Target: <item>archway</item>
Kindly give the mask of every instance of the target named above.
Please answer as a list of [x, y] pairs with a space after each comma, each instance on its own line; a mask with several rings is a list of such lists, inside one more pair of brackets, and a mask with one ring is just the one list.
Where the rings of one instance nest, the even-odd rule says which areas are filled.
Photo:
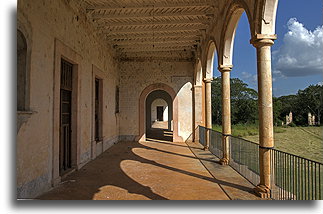
[[155, 90], [148, 95], [146, 99], [146, 113], [145, 111], [146, 117], [146, 140], [161, 140], [172, 141], [173, 139], [172, 129], [173, 111], [173, 105], [171, 96], [167, 92], [163, 90]]
[[[178, 136], [178, 100], [175, 91], [169, 86], [165, 84], [161, 83], [157, 83], [148, 86], [143, 90], [140, 96], [139, 103], [139, 134], [136, 139], [136, 141], [146, 141], [146, 125], [148, 118], [146, 118], [146, 101], [150, 93], [154, 92], [155, 91], [163, 91], [167, 93], [171, 98], [171, 102], [168, 102], [168, 106], [172, 105], [172, 119], [171, 131], [173, 131], [172, 141], [175, 142], [182, 142], [183, 140], [182, 138]], [[169, 118], [168, 117], [168, 121], [171, 121]]]

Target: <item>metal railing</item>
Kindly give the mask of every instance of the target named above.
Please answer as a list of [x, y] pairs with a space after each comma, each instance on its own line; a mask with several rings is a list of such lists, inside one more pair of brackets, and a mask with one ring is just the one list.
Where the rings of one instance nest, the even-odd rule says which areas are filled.
[[323, 177], [322, 168], [323, 170], [323, 164], [318, 162], [314, 161], [274, 149], [270, 149], [271, 159], [272, 186], [271, 197], [277, 200], [322, 200], [323, 190], [323, 185], [322, 181]]
[[[323, 164], [315, 161], [304, 158], [272, 148], [268, 148], [271, 158], [271, 198], [277, 200], [322, 200], [323, 190], [323, 172], [322, 174]], [[230, 158], [229, 165], [254, 185], [258, 185], [260, 181], [259, 152], [259, 144], [237, 137], [230, 135], [229, 145], [230, 151]], [[200, 126], [199, 127], [199, 141], [202, 145], [206, 146], [206, 135], [209, 134], [210, 140], [209, 151], [221, 159], [223, 156], [222, 133]]]
[[200, 126], [198, 126], [199, 138], [199, 142], [201, 145], [206, 146], [206, 132], [207, 128]]
[[260, 181], [259, 171], [259, 145], [255, 143], [238, 137], [230, 136], [230, 158], [229, 165], [249, 181], [254, 185], [258, 185]]
[[200, 126], [199, 127], [199, 142], [204, 146], [206, 146], [206, 136], [209, 135], [210, 143], [209, 147], [209, 151], [216, 156], [221, 159], [223, 156], [223, 152], [222, 137], [222, 133], [217, 131]]

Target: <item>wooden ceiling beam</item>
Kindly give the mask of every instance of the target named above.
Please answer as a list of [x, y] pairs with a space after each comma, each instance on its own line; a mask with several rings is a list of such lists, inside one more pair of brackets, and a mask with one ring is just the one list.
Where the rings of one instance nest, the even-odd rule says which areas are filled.
[[190, 41], [180, 42], [174, 41], [172, 42], [155, 42], [143, 43], [139, 43], [121, 44], [117, 44], [113, 46], [116, 48], [126, 48], [131, 47], [129, 48], [136, 47], [158, 47], [156, 48], [161, 47], [180, 46], [188, 46], [190, 47], [198, 43], [194, 41]]
[[174, 2], [170, 3], [156, 2], [153, 4], [143, 4], [145, 5], [131, 4], [117, 5], [113, 6], [109, 5], [104, 5], [90, 6], [86, 8], [86, 12], [91, 12], [97, 10], [118, 10], [137, 9], [168, 9], [175, 8], [173, 9], [180, 8], [185, 8], [204, 7], [213, 7], [212, 2], [210, 1], [206, 1], [204, 2], [186, 3]]
[[129, 34], [138, 33], [150, 33], [154, 34], [154, 32], [177, 32], [181, 31], [200, 30], [204, 30], [208, 27], [206, 26], [189, 26], [185, 27], [180, 27], [162, 28], [158, 27], [154, 28], [150, 28], [146, 29], [145, 28], [133, 29], [124, 29], [113, 31], [114, 30], [108, 31], [110, 30], [103, 31], [105, 30], [101, 31], [104, 33], [110, 34], [121, 34], [125, 33]]
[[155, 48], [147, 48], [147, 47], [142, 49], [138, 48], [132, 49], [118, 49], [118, 51], [123, 53], [136, 52], [161, 52], [178, 51], [191, 51], [195, 50], [191, 47], [187, 46], [188, 47], [182, 46], [184, 47], [171, 47]]
[[202, 24], [206, 25], [210, 23], [209, 22], [208, 19], [198, 19], [194, 20], [168, 20], [162, 21], [140, 22], [116, 22], [118, 23], [112, 22], [114, 23], [108, 22], [103, 22], [99, 24], [98, 23], [98, 27], [104, 28], [115, 27], [121, 27], [134, 26], [138, 26], [157, 25], [162, 25], [181, 24]]
[[149, 33], [147, 32], [144, 34], [133, 34], [115, 35], [107, 35], [108, 39], [112, 40], [127, 39], [132, 39], [143, 38], [141, 39], [148, 38], [155, 38], [153, 37], [163, 38], [190, 37], [194, 36], [201, 37], [202, 35], [198, 30], [188, 31], [190, 30], [182, 32], [184, 31], [182, 31], [169, 33], [166, 34], [162, 32], [153, 32]]
[[180, 38], [175, 40], [171, 38], [169, 39], [159, 39], [156, 41], [151, 41], [155, 38], [151, 38], [151, 40], [143, 39], [132, 40], [124, 41], [114, 41], [114, 44], [119, 45], [126, 45], [130, 44], [134, 45], [142, 43], [148, 44], [169, 43], [175, 43], [192, 42], [196, 43], [201, 39], [198, 37], [191, 37], [187, 38]]
[[119, 19], [140, 18], [150, 18], [157, 17], [155, 18], [162, 17], [173, 17], [192, 16], [205, 16], [209, 17], [213, 16], [213, 12], [197, 11], [190, 11], [188, 12], [158, 12], [153, 14], [151, 13], [140, 13], [120, 14], [92, 14], [92, 17], [94, 20], [99, 19]]

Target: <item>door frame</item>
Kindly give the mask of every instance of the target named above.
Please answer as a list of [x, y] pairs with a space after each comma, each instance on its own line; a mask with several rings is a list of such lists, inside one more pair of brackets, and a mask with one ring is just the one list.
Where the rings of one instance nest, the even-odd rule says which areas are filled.
[[[72, 169], [73, 169], [73, 154], [74, 146], [72, 142], [72, 122], [73, 94], [73, 64], [69, 63], [66, 59], [61, 58], [61, 63], [64, 61], [70, 65], [72, 69], [71, 74], [71, 87], [69, 88], [63, 88], [62, 85], [62, 80], [61, 78], [60, 89], [60, 136], [59, 155], [60, 157], [59, 162], [60, 168], [60, 172], [59, 172], [61, 176], [65, 174]], [[68, 125], [69, 129], [68, 138], [68, 142], [63, 142], [63, 138], [65, 138], [61, 135], [63, 134], [62, 128], [63, 128], [62, 120], [63, 114], [62, 116], [63, 106], [63, 101], [62, 94], [65, 94], [63, 93], [68, 93], [69, 99], [68, 101], [69, 105], [69, 120], [68, 124], [63, 123], [65, 124], [63, 126]], [[61, 66], [61, 75], [63, 71]], [[70, 144], [67, 147], [66, 143]], [[63, 169], [67, 167], [65, 170]], [[68, 163], [65, 162], [68, 161]], [[70, 154], [65, 154], [68, 153]]]
[[71, 117], [71, 133], [72, 155], [71, 153], [72, 168], [79, 168], [80, 162], [80, 141], [79, 128], [80, 126], [79, 121], [80, 121], [78, 112], [79, 108], [79, 73], [81, 72], [81, 68], [80, 63], [83, 58], [72, 49], [57, 39], [55, 39], [54, 46], [55, 51], [54, 54], [54, 61], [53, 84], [53, 113], [52, 120], [53, 118], [52, 135], [52, 154], [51, 152], [52, 160], [52, 186], [55, 186], [61, 182], [61, 176], [59, 170], [59, 160], [60, 156], [59, 152], [60, 136], [60, 93], [61, 85], [60, 87], [61, 79], [61, 60], [63, 59], [72, 64], [73, 64], [72, 92]]

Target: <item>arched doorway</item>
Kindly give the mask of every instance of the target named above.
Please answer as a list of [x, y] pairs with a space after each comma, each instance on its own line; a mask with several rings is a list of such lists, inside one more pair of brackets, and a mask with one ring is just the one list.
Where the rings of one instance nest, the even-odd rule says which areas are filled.
[[[155, 99], [159, 98], [164, 100], [167, 104], [168, 108], [168, 120], [167, 127], [168, 131], [172, 131], [172, 137], [170, 137], [169, 141], [177, 142], [181, 142], [184, 140], [178, 136], [178, 101], [175, 90], [168, 85], [161, 83], [157, 83], [148, 86], [143, 90], [140, 96], [139, 103], [139, 134], [136, 139], [136, 141], [146, 141], [147, 129], [147, 124], [151, 124], [151, 118], [148, 118], [146, 109], [150, 109], [151, 113], [151, 105]], [[156, 96], [162, 92], [154, 92], [156, 91], [163, 91], [161, 97]], [[149, 95], [152, 94], [151, 97], [156, 97], [150, 101]], [[147, 103], [151, 103], [148, 108]]]
[[172, 125], [173, 117], [173, 105], [171, 96], [167, 92], [163, 90], [155, 90], [148, 95], [146, 99], [146, 113], [145, 111], [146, 117], [146, 140], [161, 140], [172, 141], [173, 139]]

